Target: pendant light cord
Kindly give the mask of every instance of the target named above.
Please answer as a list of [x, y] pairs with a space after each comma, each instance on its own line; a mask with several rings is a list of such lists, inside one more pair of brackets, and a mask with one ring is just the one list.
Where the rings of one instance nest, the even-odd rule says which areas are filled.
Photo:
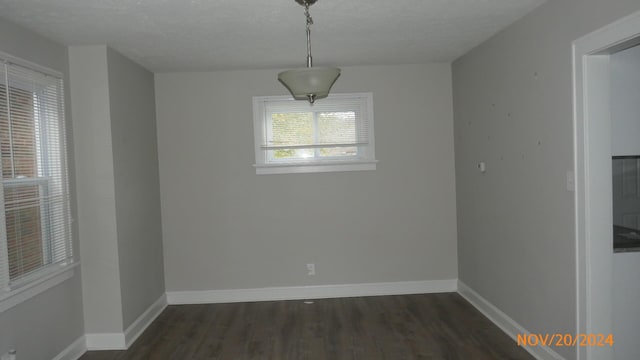
[[304, 5], [305, 7], [306, 24], [307, 46], [307, 68], [311, 68], [312, 66], [311, 43], [311, 38], [310, 40], [311, 32], [311, 25], [313, 25], [313, 20], [310, 14], [309, 9], [310, 5], [308, 1], [305, 1]]

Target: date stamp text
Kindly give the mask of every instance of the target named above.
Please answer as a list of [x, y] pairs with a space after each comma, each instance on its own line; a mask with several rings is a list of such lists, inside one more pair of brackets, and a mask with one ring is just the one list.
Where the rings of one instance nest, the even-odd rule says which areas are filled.
[[545, 346], [568, 347], [611, 347], [614, 345], [613, 334], [592, 334], [580, 333], [576, 334], [564, 333], [559, 333], [537, 334], [529, 333], [531, 334], [517, 334], [517, 342], [518, 346]]

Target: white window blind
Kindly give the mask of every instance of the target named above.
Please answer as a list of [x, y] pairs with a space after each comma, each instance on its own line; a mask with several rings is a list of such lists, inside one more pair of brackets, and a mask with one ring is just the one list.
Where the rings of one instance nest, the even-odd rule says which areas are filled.
[[257, 174], [300, 172], [340, 171], [351, 170], [370, 170], [375, 168], [372, 95], [367, 92], [357, 94], [334, 94], [325, 99], [317, 101], [312, 105], [307, 102], [293, 100], [289, 97], [254, 97], [254, 123]]
[[0, 170], [1, 176], [0, 188], [0, 288], [7, 291], [58, 268], [72, 259], [69, 195], [67, 173], [63, 99], [63, 82], [59, 76], [12, 63], [4, 59], [0, 59]]

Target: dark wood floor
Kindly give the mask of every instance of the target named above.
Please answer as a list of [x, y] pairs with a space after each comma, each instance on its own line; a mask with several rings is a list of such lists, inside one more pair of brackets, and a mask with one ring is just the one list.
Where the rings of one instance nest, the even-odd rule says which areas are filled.
[[352, 298], [315, 300], [313, 304], [306, 304], [302, 301], [289, 301], [225, 304], [169, 306], [127, 351], [88, 351], [80, 360], [187, 359], [243, 360], [247, 359], [294, 360], [337, 360], [472, 359], [533, 359], [529, 354], [456, 293]]

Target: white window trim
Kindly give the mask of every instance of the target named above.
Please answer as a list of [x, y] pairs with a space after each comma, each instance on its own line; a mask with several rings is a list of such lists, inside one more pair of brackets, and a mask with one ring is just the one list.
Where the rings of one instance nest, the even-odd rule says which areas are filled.
[[373, 95], [370, 91], [366, 93], [354, 93], [330, 94], [327, 98], [328, 100], [337, 99], [345, 99], [362, 98], [366, 103], [367, 123], [369, 134], [369, 149], [371, 160], [355, 159], [331, 159], [324, 161], [311, 161], [307, 162], [299, 160], [285, 163], [265, 163], [258, 160], [264, 156], [264, 151], [261, 146], [265, 132], [265, 103], [272, 102], [291, 101], [292, 103], [301, 100], [295, 100], [290, 96], [259, 96], [253, 98], [254, 132], [255, 163], [256, 175], [277, 174], [335, 172], [350, 171], [365, 171], [376, 170], [375, 147], [373, 103]]
[[0, 290], [0, 314], [59, 284], [73, 277], [75, 273], [75, 268], [80, 265], [80, 261], [76, 261], [65, 264], [58, 264], [54, 266], [48, 267], [29, 276], [21, 280], [9, 290]]
[[[14, 282], [10, 282], [8, 287], [4, 288], [0, 287], [0, 314], [74, 277], [76, 267], [80, 266], [80, 262], [71, 257], [65, 262], [50, 265], [23, 277]], [[7, 53], [0, 51], [0, 59], [36, 71], [55, 77], [63, 79], [63, 73], [17, 57]], [[0, 231], [5, 231], [4, 214], [0, 214]], [[68, 154], [66, 154], [59, 160], [66, 164]], [[0, 246], [6, 246], [6, 242], [0, 241]], [[69, 221], [74, 222], [73, 218]]]
[[64, 78], [63, 73], [24, 59], [19, 58], [5, 52], [0, 51], [0, 59], [3, 59], [11, 63], [40, 72], [46, 74], [56, 77], [60, 78]]

